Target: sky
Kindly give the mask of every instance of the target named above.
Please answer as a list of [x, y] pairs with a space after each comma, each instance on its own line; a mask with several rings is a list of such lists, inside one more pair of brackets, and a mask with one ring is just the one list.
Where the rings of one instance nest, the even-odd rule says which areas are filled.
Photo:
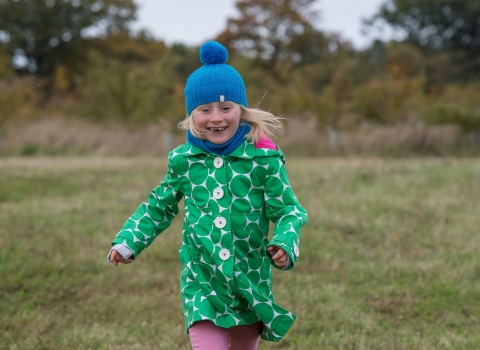
[[[237, 17], [238, 13], [234, 5], [236, 0], [135, 0], [139, 7], [138, 14], [138, 19], [133, 29], [145, 28], [157, 38], [164, 40], [168, 45], [177, 42], [192, 45], [200, 45], [205, 41], [213, 38], [225, 28], [228, 17]], [[340, 33], [343, 38], [349, 40], [355, 48], [360, 49], [365, 48], [371, 42], [373, 37], [386, 38], [391, 37], [391, 33], [363, 36], [361, 32], [362, 26], [362, 18], [368, 18], [375, 14], [379, 8], [386, 0], [318, 0], [315, 8], [320, 11], [320, 20], [317, 27], [323, 31]]]

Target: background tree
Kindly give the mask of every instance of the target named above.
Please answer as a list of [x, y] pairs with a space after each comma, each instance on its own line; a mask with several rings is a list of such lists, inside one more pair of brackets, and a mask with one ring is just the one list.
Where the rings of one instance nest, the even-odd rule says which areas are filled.
[[[132, 39], [123, 40], [115, 35], [113, 42], [106, 38], [101, 50], [92, 50], [90, 53], [88, 73], [80, 78], [78, 92], [84, 102], [81, 109], [82, 117], [99, 121], [116, 120], [130, 127], [159, 122], [158, 119], [163, 119], [164, 124], [176, 124], [185, 117], [185, 105], [183, 91], [186, 71], [191, 72], [201, 64], [198, 59], [198, 50], [189, 49], [183, 46], [175, 45], [173, 49], [168, 49], [161, 45], [152, 46], [136, 42]], [[110, 50], [122, 52], [113, 55]], [[194, 61], [196, 65], [192, 67], [188, 64]], [[149, 52], [153, 56], [146, 56]]]
[[141, 31], [135, 35], [125, 30], [120, 32], [90, 39], [90, 50], [95, 51], [100, 55], [106, 58], [129, 64], [130, 63], [143, 63], [151, 62], [160, 58], [169, 51], [165, 43], [152, 37], [151, 34], [145, 31]]
[[252, 57], [266, 69], [279, 74], [286, 71], [293, 66], [315, 61], [321, 57], [328, 45], [328, 41], [324, 34], [313, 27], [318, 19], [318, 13], [312, 7], [316, 0], [240, 0], [235, 3], [239, 13], [239, 18], [228, 18], [226, 29], [216, 38], [230, 49], [233, 48]]
[[127, 30], [130, 22], [135, 19], [136, 7], [134, 0], [0, 0], [0, 37], [6, 46], [16, 70], [25, 73], [32, 73], [45, 77], [51, 77], [60, 65], [72, 70], [78, 69], [85, 61], [85, 46], [88, 30], [97, 30], [105, 34]]
[[415, 98], [421, 98], [424, 94], [425, 79], [424, 76], [424, 60], [421, 51], [413, 45], [406, 43], [401, 43], [391, 42], [385, 46], [384, 56], [383, 59], [384, 63], [380, 73], [365, 81], [361, 84], [357, 84], [354, 95], [353, 109], [358, 113], [362, 120], [377, 124], [397, 124], [412, 120], [414, 114], [418, 115], [413, 106]]
[[405, 35], [405, 41], [422, 48], [426, 54], [434, 54], [447, 51], [451, 53], [455, 59], [463, 64], [461, 78], [471, 78], [472, 71], [480, 72], [480, 63], [478, 58], [480, 54], [480, 2], [475, 0], [387, 0], [380, 8], [377, 14], [365, 23], [370, 26], [377, 24], [390, 26]]
[[9, 78], [13, 75], [14, 72], [12, 67], [11, 66], [10, 62], [10, 58], [6, 49], [5, 45], [0, 42], [0, 79]]
[[16, 79], [0, 80], [0, 143], [0, 148], [2, 138], [3, 128], [10, 120], [14, 119], [18, 121], [28, 121], [34, 114], [39, 97], [37, 92], [38, 86], [32, 78], [26, 78], [22, 79]]
[[456, 125], [461, 128], [464, 132], [470, 135], [470, 144], [472, 149], [478, 151], [480, 147], [480, 100], [478, 97], [480, 93], [480, 85], [478, 84], [462, 85], [452, 84], [447, 87], [441, 96], [432, 98], [428, 106], [426, 116], [426, 121], [432, 124], [445, 124]]
[[352, 66], [352, 62], [345, 62], [344, 65], [337, 67], [333, 73], [330, 81], [328, 85], [318, 97], [313, 97], [312, 109], [315, 113], [320, 124], [326, 127], [328, 135], [328, 140], [329, 148], [333, 151], [337, 151], [339, 144], [341, 123], [343, 122], [348, 113], [348, 109], [352, 96], [353, 81], [351, 72]]

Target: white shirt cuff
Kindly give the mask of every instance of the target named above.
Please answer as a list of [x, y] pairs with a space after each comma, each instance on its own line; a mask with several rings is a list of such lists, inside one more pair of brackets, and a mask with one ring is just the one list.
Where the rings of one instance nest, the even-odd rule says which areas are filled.
[[115, 250], [122, 256], [123, 260], [127, 260], [133, 255], [133, 251], [127, 246], [122, 244], [115, 244], [117, 245], [113, 246], [107, 256], [107, 260], [111, 263], [110, 257], [113, 249], [114, 250]]

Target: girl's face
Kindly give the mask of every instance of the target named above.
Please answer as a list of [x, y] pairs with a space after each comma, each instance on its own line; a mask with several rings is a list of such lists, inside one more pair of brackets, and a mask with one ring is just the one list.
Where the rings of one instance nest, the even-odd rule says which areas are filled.
[[200, 131], [204, 139], [215, 144], [220, 144], [224, 143], [234, 136], [237, 130], [240, 122], [241, 112], [241, 108], [239, 104], [227, 101], [228, 102], [213, 102], [199, 106], [192, 111], [192, 116], [197, 127]]

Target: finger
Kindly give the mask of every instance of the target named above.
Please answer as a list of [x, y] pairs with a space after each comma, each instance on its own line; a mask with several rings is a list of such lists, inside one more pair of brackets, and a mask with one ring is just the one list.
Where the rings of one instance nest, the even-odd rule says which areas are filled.
[[283, 249], [278, 246], [272, 245], [267, 248], [267, 250], [273, 258], [273, 256], [279, 251]]
[[287, 261], [283, 259], [279, 260], [277, 260], [274, 262], [276, 266], [284, 268], [282, 267], [285, 267], [287, 265]]
[[274, 256], [276, 253], [278, 248], [274, 247], [275, 246], [271, 246], [267, 248], [267, 250], [271, 256]]
[[122, 260], [117, 261], [123, 264], [128, 264], [132, 262], [133, 260], [131, 258], [127, 260], [123, 260], [123, 257]]
[[113, 265], [117, 266], [118, 265], [117, 262], [117, 256], [118, 252], [116, 250], [112, 250], [110, 256], [110, 261]]
[[272, 258], [275, 262], [276, 261], [280, 259], [285, 256], [286, 253], [285, 252], [283, 249], [279, 248], [279, 249], [276, 253]]
[[277, 250], [273, 250], [269, 251], [269, 253], [273, 260], [273, 257], [277, 254]]

